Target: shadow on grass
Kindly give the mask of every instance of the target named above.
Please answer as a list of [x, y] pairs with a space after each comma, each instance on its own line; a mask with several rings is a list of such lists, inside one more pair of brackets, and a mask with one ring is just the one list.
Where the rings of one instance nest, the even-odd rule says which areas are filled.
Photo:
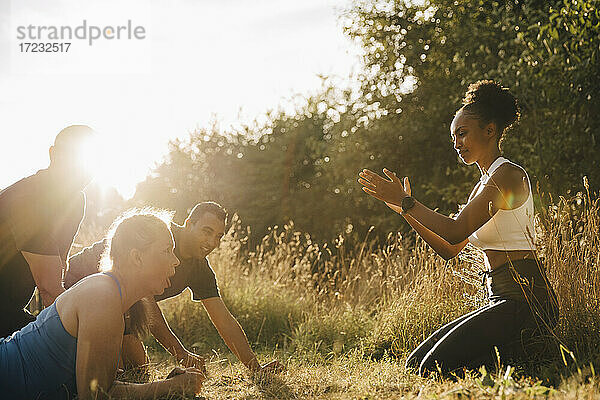
[[284, 380], [277, 376], [271, 375], [256, 374], [251, 377], [251, 381], [255, 384], [265, 399], [275, 399], [279, 400], [292, 399], [296, 399], [297, 397], [295, 393], [291, 389]]
[[120, 369], [117, 371], [116, 380], [127, 382], [136, 383], [145, 383], [150, 382], [150, 375], [148, 366], [141, 366], [143, 367], [130, 368], [124, 369], [126, 370]]

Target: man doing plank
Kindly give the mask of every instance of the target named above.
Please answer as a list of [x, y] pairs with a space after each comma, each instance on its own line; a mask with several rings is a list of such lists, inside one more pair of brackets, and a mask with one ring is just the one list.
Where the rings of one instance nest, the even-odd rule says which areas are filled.
[[[171, 280], [171, 285], [162, 294], [154, 297], [150, 304], [150, 331], [159, 342], [186, 367], [193, 366], [204, 370], [204, 362], [203, 358], [187, 350], [171, 330], [157, 302], [178, 295], [189, 286], [195, 301], [201, 301], [215, 327], [229, 348], [246, 367], [254, 372], [277, 372], [283, 368], [277, 360], [261, 366], [250, 346], [242, 327], [231, 314], [221, 298], [215, 275], [206, 257], [210, 253], [218, 246], [224, 233], [227, 217], [226, 211], [215, 202], [204, 202], [195, 205], [182, 226], [172, 224], [172, 230], [175, 242], [175, 253], [181, 262]], [[98, 265], [105, 246], [103, 242], [98, 242], [69, 258], [69, 269], [65, 278], [65, 287], [69, 287], [87, 275], [98, 272]], [[130, 366], [138, 366], [147, 363], [147, 356], [140, 340], [132, 335], [125, 335], [123, 342], [123, 359]]]

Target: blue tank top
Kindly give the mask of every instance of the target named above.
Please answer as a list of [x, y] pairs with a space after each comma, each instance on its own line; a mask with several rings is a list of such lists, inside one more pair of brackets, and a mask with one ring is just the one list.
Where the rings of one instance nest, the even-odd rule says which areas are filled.
[[[73, 337], [65, 330], [54, 303], [42, 310], [35, 320], [10, 336], [0, 339], [0, 392], [2, 398], [19, 399], [70, 399], [76, 397], [76, 376], [75, 372], [77, 348], [77, 338]], [[118, 286], [121, 296], [121, 288], [116, 278], [108, 273], [103, 273], [114, 279]]]

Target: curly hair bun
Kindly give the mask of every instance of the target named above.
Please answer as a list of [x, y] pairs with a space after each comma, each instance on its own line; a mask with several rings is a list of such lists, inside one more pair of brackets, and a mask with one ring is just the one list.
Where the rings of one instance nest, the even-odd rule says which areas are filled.
[[470, 85], [462, 101], [465, 110], [476, 115], [485, 122], [495, 122], [501, 134], [520, 118], [520, 110], [516, 98], [509, 92], [508, 88], [504, 88], [498, 83], [491, 80], [480, 80]]

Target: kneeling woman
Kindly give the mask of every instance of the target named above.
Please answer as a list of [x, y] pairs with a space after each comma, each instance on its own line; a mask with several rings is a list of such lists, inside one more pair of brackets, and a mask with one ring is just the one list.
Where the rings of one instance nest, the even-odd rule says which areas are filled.
[[492, 364], [496, 357], [494, 348], [498, 349], [501, 357], [521, 353], [527, 342], [543, 334], [556, 325], [558, 316], [557, 300], [536, 254], [533, 199], [528, 175], [521, 167], [501, 156], [500, 143], [504, 133], [520, 117], [516, 99], [504, 88], [492, 81], [480, 81], [470, 86], [463, 100], [463, 107], [458, 110], [451, 124], [451, 135], [455, 149], [464, 163], [468, 165], [476, 164], [481, 172], [481, 178], [473, 190], [466, 205], [454, 219], [436, 213], [412, 198], [408, 177], [402, 182], [394, 173], [384, 169], [386, 179], [369, 170], [361, 171], [359, 180], [365, 192], [387, 204], [391, 208], [400, 213], [425, 241], [440, 255], [446, 259], [456, 256], [469, 241], [486, 253], [489, 304], [457, 319], [436, 331], [408, 357], [407, 367], [419, 368], [421, 374], [439, 370], [445, 374], [461, 368], [475, 368], [484, 364]]
[[109, 235], [110, 246], [108, 251], [110, 270], [89, 276], [59, 296], [51, 306], [43, 310], [35, 320], [9, 337], [0, 340], [0, 392], [12, 399], [38, 399], [72, 398], [78, 395], [80, 399], [121, 398], [154, 398], [170, 393], [195, 393], [200, 389], [204, 376], [196, 369], [177, 370], [178, 374], [166, 380], [143, 384], [124, 383], [115, 380], [124, 329], [123, 314], [144, 297], [159, 294], [170, 284], [169, 279], [174, 273], [179, 261], [173, 252], [174, 244], [167, 218], [157, 212], [147, 211], [132, 212], [114, 223]]

